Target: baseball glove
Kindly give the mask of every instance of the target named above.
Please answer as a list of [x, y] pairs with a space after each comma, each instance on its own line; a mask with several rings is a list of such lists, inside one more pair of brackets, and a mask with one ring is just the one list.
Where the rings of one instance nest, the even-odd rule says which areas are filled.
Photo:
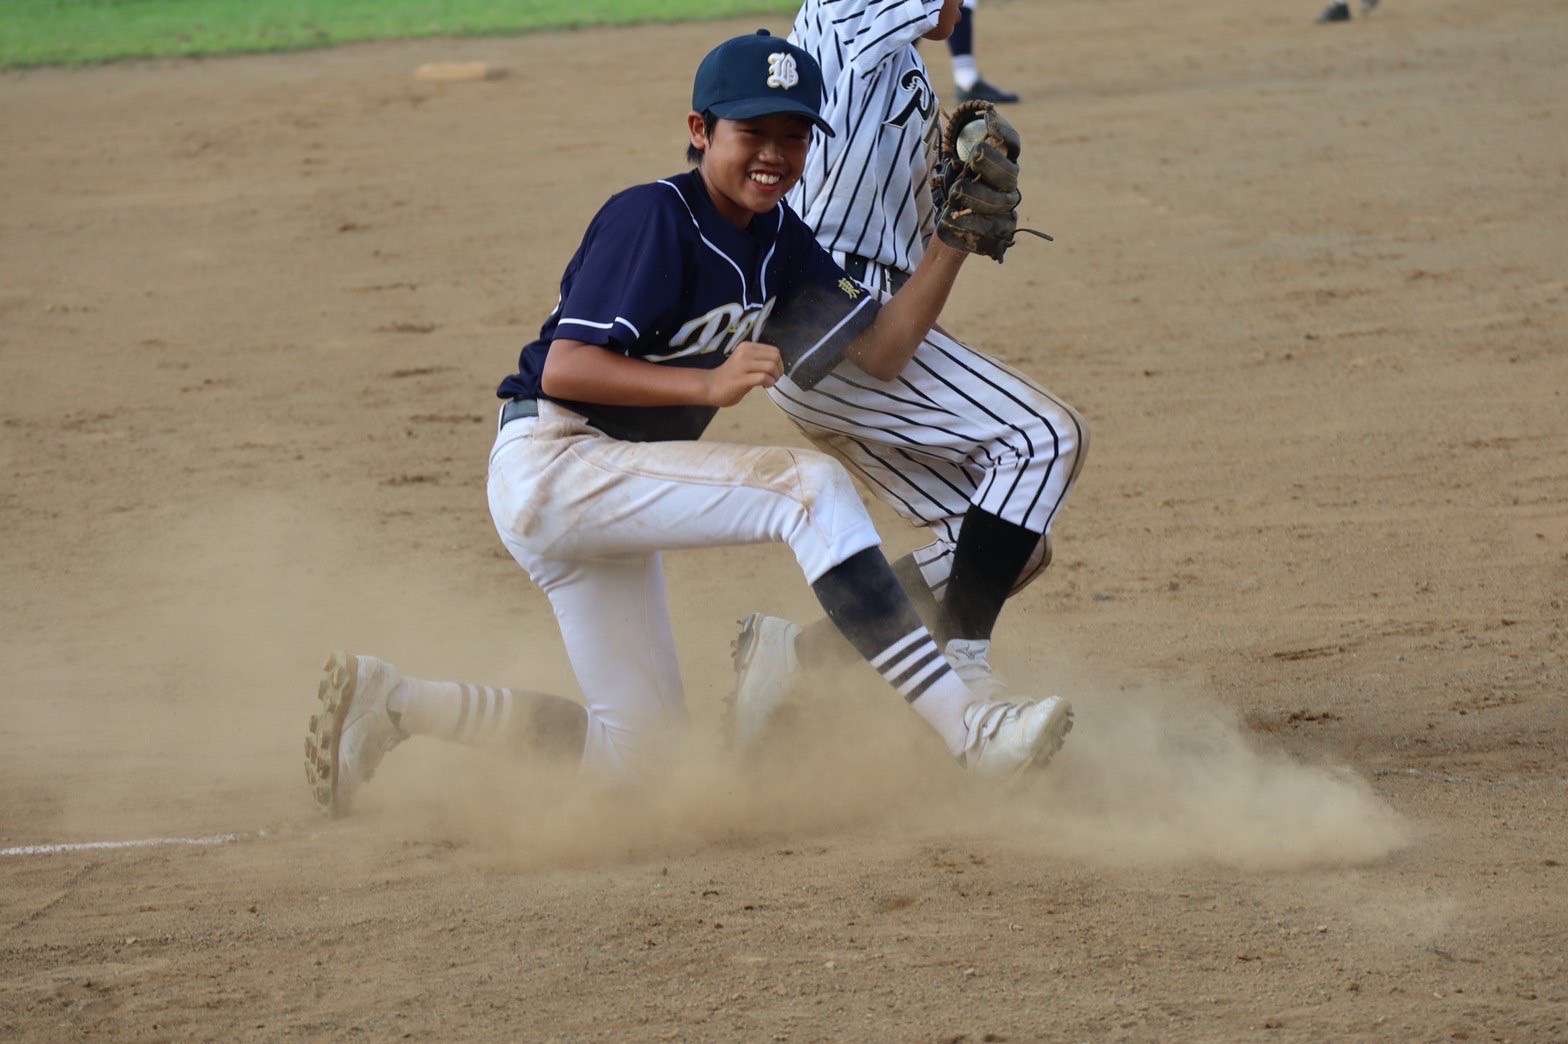
[[[989, 102], [974, 100], [961, 104], [945, 124], [938, 158], [930, 181], [937, 212], [937, 233], [943, 242], [956, 249], [985, 255], [1000, 262], [1019, 231], [1017, 209], [1021, 196], [1017, 188], [1021, 143], [1017, 131]], [[1024, 229], [1047, 240], [1051, 236]]]

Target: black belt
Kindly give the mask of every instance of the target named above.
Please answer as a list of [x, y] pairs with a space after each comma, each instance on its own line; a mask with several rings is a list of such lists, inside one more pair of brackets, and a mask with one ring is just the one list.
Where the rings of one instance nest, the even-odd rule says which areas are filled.
[[502, 427], [514, 420], [527, 417], [537, 417], [539, 412], [537, 399], [514, 398], [502, 407], [498, 428]]
[[[502, 406], [498, 427], [498, 431], [514, 420], [539, 416], [539, 401], [529, 398], [514, 398]], [[615, 438], [625, 441], [647, 441], [647, 436], [614, 423], [579, 415], [579, 418], [588, 425]]]
[[847, 274], [863, 285], [871, 285], [866, 281], [869, 265], [877, 264], [881, 275], [881, 289], [893, 295], [911, 278], [908, 273], [879, 263], [858, 255], [846, 255], [843, 267]]

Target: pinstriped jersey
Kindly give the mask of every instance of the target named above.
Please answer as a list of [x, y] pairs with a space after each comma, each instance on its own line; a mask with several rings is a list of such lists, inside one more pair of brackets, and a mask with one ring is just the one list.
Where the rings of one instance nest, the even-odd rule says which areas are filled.
[[821, 114], [838, 132], [832, 139], [815, 132], [803, 177], [787, 198], [828, 250], [864, 257], [907, 272], [916, 267], [933, 228], [933, 205], [928, 185], [938, 101], [915, 41], [937, 26], [942, 0], [804, 0], [788, 39], [817, 58], [824, 76], [825, 99]]

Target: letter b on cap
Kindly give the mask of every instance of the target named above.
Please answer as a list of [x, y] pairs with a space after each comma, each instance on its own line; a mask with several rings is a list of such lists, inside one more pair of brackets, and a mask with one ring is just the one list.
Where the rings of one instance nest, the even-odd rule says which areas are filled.
[[799, 82], [799, 76], [794, 56], [787, 52], [776, 52], [768, 55], [769, 71], [767, 87], [781, 87], [787, 90], [796, 86]]

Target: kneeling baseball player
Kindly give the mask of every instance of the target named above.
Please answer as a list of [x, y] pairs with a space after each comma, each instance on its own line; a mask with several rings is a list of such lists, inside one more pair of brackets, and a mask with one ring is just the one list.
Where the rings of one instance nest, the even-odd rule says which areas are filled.
[[832, 457], [812, 450], [698, 442], [715, 412], [783, 379], [809, 385], [844, 358], [885, 380], [899, 373], [938, 316], [967, 253], [935, 242], [906, 285], [881, 303], [847, 276], [782, 199], [802, 174], [814, 126], [832, 134], [820, 115], [822, 73], [807, 52], [762, 32], [725, 41], [698, 67], [687, 126], [694, 170], [617, 193], [596, 214], [561, 279], [559, 302], [498, 392], [504, 402], [489, 467], [489, 507], [504, 545], [550, 600], [585, 703], [547, 694], [410, 679], [375, 657], [333, 654], [306, 744], [308, 778], [321, 809], [342, 816], [388, 750], [414, 733], [574, 757], [591, 777], [634, 781], [656, 775], [673, 754], [687, 716], [665, 592], [660, 551], [768, 542], [787, 542], [827, 615], [850, 643], [939, 735], [962, 766], [984, 777], [1009, 777], [1050, 760], [1071, 726], [1071, 710], [1061, 697], [1005, 703], [972, 692], [942, 655], [880, 550], [878, 536], [846, 470]]

